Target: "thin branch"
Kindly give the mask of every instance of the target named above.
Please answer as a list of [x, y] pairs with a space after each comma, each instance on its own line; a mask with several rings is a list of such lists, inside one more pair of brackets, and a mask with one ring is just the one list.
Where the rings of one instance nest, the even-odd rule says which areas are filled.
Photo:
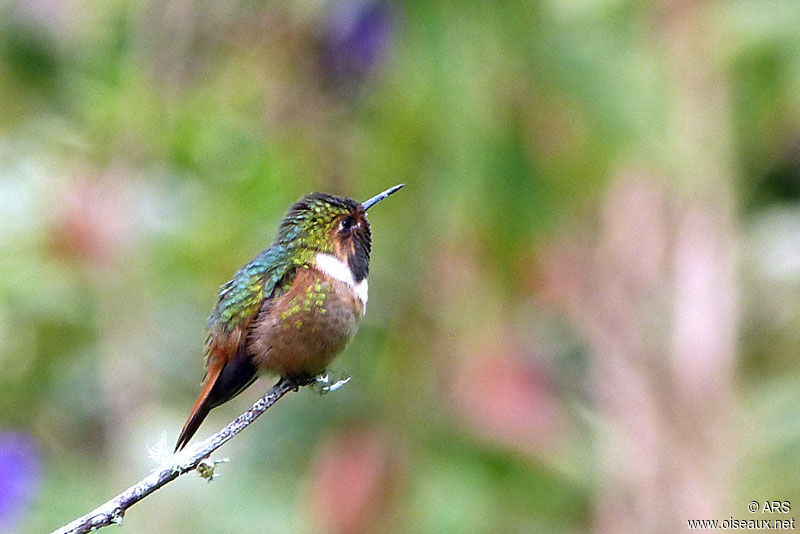
[[118, 495], [87, 514], [56, 530], [51, 534], [80, 534], [106, 526], [120, 523], [127, 509], [169, 482], [186, 473], [196, 469], [206, 478], [213, 476], [213, 463], [205, 459], [213, 452], [235, 436], [288, 392], [306, 383], [281, 379], [249, 409], [220, 431], [203, 441], [174, 455], [166, 462], [161, 464], [150, 474]]

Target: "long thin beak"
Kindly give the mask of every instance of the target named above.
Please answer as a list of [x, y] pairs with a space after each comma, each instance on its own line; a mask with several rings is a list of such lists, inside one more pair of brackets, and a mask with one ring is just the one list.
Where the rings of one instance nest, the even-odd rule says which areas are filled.
[[405, 184], [398, 184], [367, 200], [362, 203], [362, 205], [365, 211], [369, 209], [372, 206], [396, 192], [405, 186]]

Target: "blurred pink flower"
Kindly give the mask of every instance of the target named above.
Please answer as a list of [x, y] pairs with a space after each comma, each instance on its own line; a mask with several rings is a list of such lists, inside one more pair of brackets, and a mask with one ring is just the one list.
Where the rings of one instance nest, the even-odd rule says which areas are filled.
[[381, 530], [376, 527], [386, 515], [391, 501], [392, 491], [397, 485], [399, 472], [397, 450], [380, 432], [362, 429], [351, 429], [335, 435], [323, 442], [310, 471], [310, 487], [308, 497], [308, 507], [310, 516], [321, 532], [338, 533], [370, 532]]
[[456, 359], [452, 382], [452, 400], [460, 415], [481, 434], [490, 440], [523, 452], [539, 455], [563, 435], [565, 429], [557, 401], [544, 373], [534, 362], [529, 352], [507, 332], [501, 331], [472, 344], [472, 349], [464, 348], [463, 357]]
[[128, 199], [124, 188], [113, 183], [91, 180], [76, 181], [65, 193], [58, 203], [56, 224], [50, 235], [51, 250], [58, 255], [86, 263], [93, 267], [106, 267], [117, 255], [130, 236], [131, 227], [127, 222]]

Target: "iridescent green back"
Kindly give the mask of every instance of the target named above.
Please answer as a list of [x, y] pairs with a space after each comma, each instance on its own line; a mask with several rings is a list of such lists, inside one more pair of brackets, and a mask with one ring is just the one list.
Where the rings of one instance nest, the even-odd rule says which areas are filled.
[[295, 267], [311, 265], [317, 252], [330, 252], [333, 247], [330, 237], [332, 226], [337, 217], [358, 207], [359, 203], [355, 200], [321, 193], [313, 193], [304, 197], [292, 206], [282, 221], [276, 239], [270, 247], [260, 253], [250, 262], [236, 272], [232, 279], [221, 287], [217, 296], [217, 302], [208, 322], [208, 330], [211, 335], [221, 327], [227, 332], [245, 324], [257, 314], [263, 300], [281, 294], [291, 286], [295, 276]]

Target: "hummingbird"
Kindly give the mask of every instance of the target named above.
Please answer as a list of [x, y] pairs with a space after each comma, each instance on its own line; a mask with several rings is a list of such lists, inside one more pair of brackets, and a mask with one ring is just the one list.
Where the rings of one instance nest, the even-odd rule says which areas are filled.
[[175, 451], [183, 449], [211, 410], [233, 398], [253, 383], [260, 373], [271, 373], [301, 385], [323, 372], [354, 335], [367, 305], [371, 233], [367, 210], [403, 187], [400, 183], [361, 203], [350, 198], [317, 192], [306, 195], [292, 205], [281, 222], [274, 242], [235, 273], [233, 277], [218, 290], [216, 303], [207, 323], [207, 337], [204, 348], [205, 370], [201, 391], [179, 436]]

